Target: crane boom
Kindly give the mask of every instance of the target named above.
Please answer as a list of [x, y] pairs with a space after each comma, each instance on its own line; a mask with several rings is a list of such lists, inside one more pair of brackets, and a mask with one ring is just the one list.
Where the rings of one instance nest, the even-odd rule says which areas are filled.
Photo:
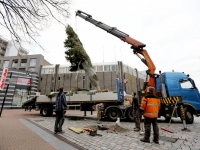
[[[76, 16], [78, 16], [82, 18], [100, 28], [117, 37], [123, 41], [126, 42], [131, 45], [132, 50], [133, 48], [133, 53], [137, 55], [141, 60], [148, 68], [147, 73], [150, 77], [148, 82], [148, 86], [151, 86], [155, 88], [155, 79], [154, 75], [156, 68], [149, 55], [147, 51], [143, 49], [146, 45], [141, 42], [138, 41], [130, 37], [129, 36], [129, 35], [119, 30], [115, 27], [111, 27], [103, 23], [92, 18], [92, 16], [82, 11], [78, 10], [76, 13]], [[140, 56], [142, 55], [143, 57]]]

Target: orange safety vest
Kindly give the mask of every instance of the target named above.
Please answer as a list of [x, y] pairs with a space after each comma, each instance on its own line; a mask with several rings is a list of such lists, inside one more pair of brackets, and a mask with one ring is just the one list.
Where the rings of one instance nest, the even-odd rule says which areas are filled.
[[142, 101], [140, 107], [141, 110], [144, 110], [144, 116], [150, 118], [158, 118], [158, 115], [160, 107], [160, 99], [154, 95], [152, 94], [147, 94], [146, 96], [142, 98]]

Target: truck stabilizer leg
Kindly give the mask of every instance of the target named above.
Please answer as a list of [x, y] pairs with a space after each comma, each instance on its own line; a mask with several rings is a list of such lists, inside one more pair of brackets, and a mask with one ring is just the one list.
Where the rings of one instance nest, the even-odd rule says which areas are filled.
[[181, 118], [183, 122], [183, 127], [185, 127], [181, 130], [184, 131], [190, 132], [189, 128], [188, 130], [187, 127], [185, 115], [184, 108], [183, 110], [183, 105], [180, 105], [180, 110]]

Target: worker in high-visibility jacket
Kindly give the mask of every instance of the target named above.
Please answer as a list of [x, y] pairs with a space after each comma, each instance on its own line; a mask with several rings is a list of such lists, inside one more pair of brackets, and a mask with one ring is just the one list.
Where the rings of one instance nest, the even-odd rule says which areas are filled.
[[159, 129], [157, 124], [157, 120], [160, 107], [160, 99], [152, 93], [154, 92], [154, 87], [148, 87], [147, 89], [147, 93], [142, 99], [142, 101], [140, 107], [140, 113], [143, 114], [144, 118], [145, 133], [143, 138], [139, 139], [143, 142], [147, 142], [150, 143], [151, 125], [151, 124], [153, 125], [153, 129], [154, 133], [153, 142], [159, 144]]

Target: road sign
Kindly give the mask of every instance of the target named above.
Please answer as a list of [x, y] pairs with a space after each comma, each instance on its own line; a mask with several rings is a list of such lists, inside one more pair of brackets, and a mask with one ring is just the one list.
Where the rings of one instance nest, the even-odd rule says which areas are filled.
[[28, 78], [18, 78], [17, 80], [17, 84], [24, 85], [31, 85], [32, 83], [32, 79]]
[[126, 77], [124, 80], [124, 83], [127, 83], [128, 81], [128, 79]]
[[2, 73], [0, 84], [0, 90], [3, 90], [4, 88], [4, 84], [5, 86], [6, 79], [8, 72], [8, 68], [4, 68], [3, 72]]

